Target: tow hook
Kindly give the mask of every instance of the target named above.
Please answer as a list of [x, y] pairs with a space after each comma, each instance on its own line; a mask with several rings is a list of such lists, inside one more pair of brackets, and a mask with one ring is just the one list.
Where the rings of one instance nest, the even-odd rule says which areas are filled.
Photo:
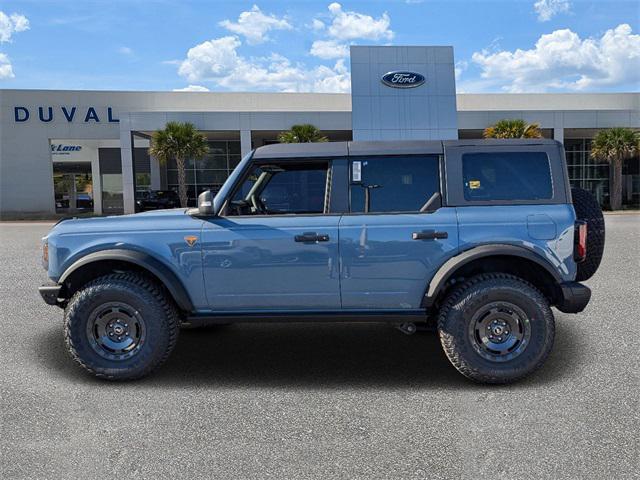
[[412, 335], [416, 333], [417, 329], [416, 324], [412, 322], [406, 322], [395, 326], [401, 332], [407, 335]]

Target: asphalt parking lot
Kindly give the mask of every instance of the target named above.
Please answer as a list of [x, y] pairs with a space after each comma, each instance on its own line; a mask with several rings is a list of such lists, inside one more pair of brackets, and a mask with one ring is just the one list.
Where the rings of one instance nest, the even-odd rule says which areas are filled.
[[434, 334], [404, 335], [384, 325], [333, 324], [237, 325], [206, 331], [183, 331], [170, 361], [151, 377], [133, 383], [115, 384], [92, 379], [69, 359], [62, 341], [62, 311], [42, 303], [36, 288], [47, 279], [40, 265], [40, 240], [51, 224], [0, 223], [1, 426], [0, 437], [0, 478], [17, 478], [303, 478], [550, 478], [638, 478], [640, 417], [639, 402], [640, 273], [640, 215], [607, 215], [607, 242], [604, 262], [590, 284], [594, 299], [582, 315], [567, 315], [556, 311], [557, 335], [553, 353], [542, 371], [512, 386], [483, 386], [470, 383], [449, 365]]

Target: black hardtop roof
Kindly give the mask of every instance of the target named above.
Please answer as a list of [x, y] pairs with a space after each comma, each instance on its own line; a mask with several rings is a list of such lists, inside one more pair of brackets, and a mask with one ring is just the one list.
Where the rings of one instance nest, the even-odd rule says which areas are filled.
[[556, 140], [546, 139], [469, 139], [467, 140], [423, 141], [416, 140], [398, 141], [360, 141], [338, 142], [300, 143], [282, 143], [263, 146], [256, 149], [253, 156], [254, 159], [329, 157], [369, 155], [435, 154], [442, 154], [445, 148], [461, 146], [486, 146], [541, 145], [560, 144]]

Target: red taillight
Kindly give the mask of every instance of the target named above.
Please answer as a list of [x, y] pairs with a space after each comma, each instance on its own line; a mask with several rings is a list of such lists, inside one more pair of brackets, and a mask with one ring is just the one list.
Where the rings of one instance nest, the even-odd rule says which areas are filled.
[[587, 222], [583, 221], [576, 222], [575, 255], [575, 261], [580, 262], [585, 261], [587, 253]]

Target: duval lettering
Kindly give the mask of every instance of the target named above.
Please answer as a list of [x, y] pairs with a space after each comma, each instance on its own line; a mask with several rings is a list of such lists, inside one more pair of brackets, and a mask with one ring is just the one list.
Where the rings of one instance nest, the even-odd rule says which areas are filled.
[[[49, 123], [53, 121], [57, 118], [65, 120], [69, 123], [76, 121], [81, 121], [84, 123], [100, 123], [104, 120], [106, 112], [106, 123], [118, 123], [119, 119], [114, 114], [112, 107], [108, 107], [98, 108], [91, 106], [84, 108], [73, 106], [62, 106], [58, 107], [48, 106], [39, 106], [33, 108], [38, 112], [36, 117], [40, 122]], [[31, 111], [29, 107], [21, 106], [14, 106], [14, 119], [16, 123], [23, 123], [28, 121], [31, 117]]]

